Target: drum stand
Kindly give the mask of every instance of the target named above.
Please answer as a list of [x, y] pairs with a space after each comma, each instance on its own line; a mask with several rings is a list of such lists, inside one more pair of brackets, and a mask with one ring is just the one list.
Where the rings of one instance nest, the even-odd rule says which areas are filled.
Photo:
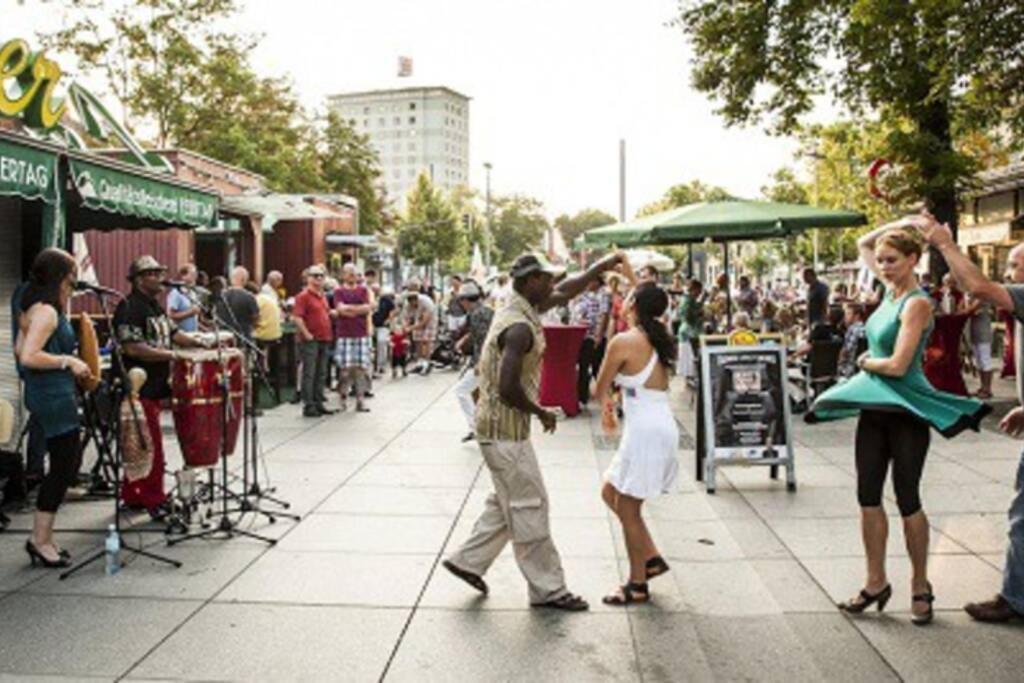
[[[118, 494], [115, 490], [114, 501], [114, 521], [115, 533], [119, 536], [121, 552], [146, 557], [178, 568], [182, 567], [182, 562], [153, 553], [140, 546], [136, 547], [127, 544], [121, 528], [121, 513]], [[119, 406], [121, 401], [128, 395], [126, 384], [127, 374], [124, 364], [119, 341], [114, 333], [111, 337], [114, 348], [114, 361], [118, 370], [110, 390], [114, 405]], [[105, 542], [97, 552], [60, 574], [59, 579], [64, 580], [85, 567], [105, 557]], [[116, 439], [111, 462], [114, 476], [115, 488], [121, 480], [122, 460], [121, 439]], [[133, 423], [129, 426], [137, 430], [140, 444], [144, 442], [141, 432], [145, 418], [140, 416], [135, 403], [130, 402]], [[119, 435], [124, 426], [121, 422], [120, 409], [115, 411], [113, 431], [114, 435]], [[104, 314], [109, 320], [109, 311], [103, 292], [93, 291], [98, 297]]]
[[[219, 342], [216, 347], [221, 373], [221, 381], [220, 385], [222, 404], [221, 445], [221, 469], [222, 481], [220, 486], [221, 500], [221, 510], [219, 523], [215, 527], [167, 540], [167, 545], [171, 546], [188, 540], [213, 537], [219, 535], [226, 540], [239, 536], [250, 538], [275, 546], [278, 540], [238, 528], [238, 523], [229, 516], [232, 511], [228, 507], [228, 498], [239, 498], [238, 494], [229, 490], [228, 485], [229, 476], [227, 447], [228, 441], [228, 427], [232, 409], [230, 390], [230, 375], [227, 371], [222, 349]], [[211, 310], [215, 333], [219, 339], [220, 321], [215, 312]], [[211, 303], [211, 309], [215, 308]]]

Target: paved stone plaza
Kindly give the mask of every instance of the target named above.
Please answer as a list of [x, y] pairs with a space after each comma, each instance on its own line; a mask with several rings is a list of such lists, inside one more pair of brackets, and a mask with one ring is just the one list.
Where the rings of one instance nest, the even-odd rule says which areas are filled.
[[[381, 383], [370, 415], [343, 414], [318, 420], [303, 419], [294, 405], [275, 409], [260, 422], [272, 482], [305, 518], [298, 524], [247, 519], [244, 526], [281, 539], [273, 549], [249, 539], [194, 541], [168, 549], [158, 533], [125, 534], [185, 563], [179, 570], [138, 559], [110, 579], [99, 562], [64, 582], [44, 570], [30, 570], [23, 546], [30, 516], [18, 515], [13, 530], [0, 536], [0, 680], [293, 680], [314, 681], [639, 680], [1020, 681], [1024, 675], [1024, 628], [975, 625], [959, 609], [966, 600], [990, 597], [999, 587], [1008, 506], [1019, 445], [989, 429], [948, 442], [936, 435], [925, 475], [924, 500], [934, 528], [932, 569], [939, 613], [928, 629], [911, 626], [908, 566], [897, 517], [893, 517], [890, 554], [895, 595], [885, 615], [851, 619], [839, 614], [834, 603], [855, 594], [863, 577], [853, 473], [853, 421], [813, 426], [796, 424], [799, 491], [790, 495], [762, 469], [723, 469], [717, 496], [708, 496], [693, 482], [693, 450], [683, 450], [680, 491], [648, 506], [653, 532], [674, 571], [652, 583], [653, 604], [626, 609], [604, 607], [599, 598], [623, 579], [624, 553], [618, 528], [597, 497], [600, 475], [613, 453], [603, 449], [596, 417], [562, 421], [555, 436], [534, 436], [552, 499], [554, 536], [564, 559], [570, 586], [593, 603], [589, 614], [546, 614], [527, 608], [525, 585], [507, 551], [488, 574], [492, 595], [483, 599], [439, 567], [446, 548], [466, 537], [490, 484], [476, 447], [458, 443], [466, 429], [451, 391], [454, 374]], [[79, 558], [99, 544], [112, 507], [109, 502], [73, 502], [60, 515], [61, 541]], [[683, 425], [693, 434], [693, 412], [679, 393]]]

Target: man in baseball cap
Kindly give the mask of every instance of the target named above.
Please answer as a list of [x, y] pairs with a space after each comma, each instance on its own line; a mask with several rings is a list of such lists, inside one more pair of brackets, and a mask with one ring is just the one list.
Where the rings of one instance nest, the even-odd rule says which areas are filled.
[[539, 386], [545, 341], [539, 313], [570, 301], [604, 273], [623, 261], [624, 255], [617, 251], [593, 265], [585, 273], [555, 284], [556, 278], [565, 273], [534, 253], [520, 256], [512, 266], [513, 291], [507, 304], [496, 312], [483, 345], [478, 365], [479, 399], [476, 408], [475, 434], [495, 487], [472, 531], [471, 537], [442, 563], [448, 571], [485, 595], [489, 589], [483, 577], [510, 540], [513, 546], [515, 559], [528, 584], [531, 606], [580, 612], [590, 607], [585, 599], [568, 591], [559, 554], [551, 536], [548, 495], [530, 438], [531, 419], [536, 415], [546, 432], [555, 432], [556, 414], [539, 406]]

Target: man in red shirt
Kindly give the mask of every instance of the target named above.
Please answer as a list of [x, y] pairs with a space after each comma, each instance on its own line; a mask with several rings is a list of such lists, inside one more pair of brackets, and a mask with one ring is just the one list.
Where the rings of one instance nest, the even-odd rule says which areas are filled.
[[304, 405], [303, 416], [308, 417], [319, 417], [337, 412], [326, 407], [325, 389], [327, 366], [332, 338], [332, 328], [328, 305], [323, 289], [326, 274], [322, 266], [312, 266], [307, 270], [306, 287], [295, 299], [292, 314], [297, 330], [302, 368], [301, 393]]

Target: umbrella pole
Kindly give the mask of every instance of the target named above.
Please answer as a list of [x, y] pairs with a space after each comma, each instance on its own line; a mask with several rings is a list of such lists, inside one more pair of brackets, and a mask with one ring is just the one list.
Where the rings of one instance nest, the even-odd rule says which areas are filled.
[[723, 250], [724, 272], [726, 276], [726, 302], [727, 306], [726, 317], [726, 322], [727, 332], [731, 329], [732, 321], [731, 290], [732, 281], [729, 269], [729, 242], [722, 242]]
[[691, 280], [694, 276], [693, 249], [692, 243], [687, 243], [687, 277]]

